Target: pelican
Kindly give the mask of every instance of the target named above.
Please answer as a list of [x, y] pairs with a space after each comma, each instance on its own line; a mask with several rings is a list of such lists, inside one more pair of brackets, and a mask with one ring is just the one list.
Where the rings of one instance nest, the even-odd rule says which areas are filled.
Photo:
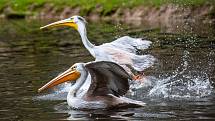
[[79, 16], [72, 16], [72, 17], [52, 23], [42, 27], [39, 29], [54, 28], [52, 27], [68, 26], [73, 28], [78, 31], [81, 37], [83, 44], [90, 53], [95, 59], [95, 61], [109, 61], [114, 62], [122, 66], [129, 74], [134, 76], [135, 77], [136, 77], [134, 73], [141, 72], [146, 68], [150, 67], [154, 62], [154, 57], [150, 55], [137, 55], [136, 53], [137, 49], [145, 49], [149, 47], [151, 43], [150, 41], [143, 40], [139, 38], [133, 38], [126, 36], [120, 38], [110, 43], [106, 43], [99, 46], [96, 46], [89, 41], [87, 37], [86, 25], [86, 21], [83, 17]]
[[43, 86], [39, 89], [38, 88], [38, 92], [40, 92], [46, 89], [51, 88], [59, 84], [69, 81], [76, 81], [75, 83], [70, 89], [67, 96], [67, 102], [69, 106], [75, 109], [109, 109], [116, 108], [135, 107], [144, 106], [144, 103], [140, 101], [136, 101], [125, 97], [123, 97], [129, 89], [129, 85], [128, 80], [131, 79], [130, 75], [120, 66], [117, 64], [112, 62], [102, 61], [94, 61], [96, 62], [81, 63], [77, 63], [72, 66], [67, 70]]

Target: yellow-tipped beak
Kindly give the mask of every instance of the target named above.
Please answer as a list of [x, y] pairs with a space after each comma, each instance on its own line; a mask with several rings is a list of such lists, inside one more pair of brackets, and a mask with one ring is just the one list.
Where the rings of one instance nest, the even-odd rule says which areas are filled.
[[78, 30], [78, 26], [73, 20], [69, 19], [65, 19], [65, 20], [58, 21], [47, 25], [39, 28], [41, 29], [52, 28], [56, 27], [65, 26], [69, 26], [75, 29], [76, 30]]
[[80, 76], [82, 74], [76, 70], [69, 69], [67, 70], [61, 74], [50, 81], [39, 89], [38, 88], [38, 92], [40, 92], [44, 90], [52, 87], [62, 83], [64, 82], [77, 80]]

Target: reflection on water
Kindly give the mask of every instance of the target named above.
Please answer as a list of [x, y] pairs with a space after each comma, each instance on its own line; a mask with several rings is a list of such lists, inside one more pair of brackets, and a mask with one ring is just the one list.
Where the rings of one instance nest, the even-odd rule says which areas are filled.
[[93, 60], [81, 43], [78, 33], [70, 29], [58, 29], [54, 31], [49, 31], [41, 32], [38, 28], [46, 23], [35, 21], [1, 21], [0, 36], [0, 65], [1, 69], [0, 74], [0, 94], [1, 98], [0, 109], [0, 120], [86, 120], [93, 119], [134, 120], [157, 120], [161, 119], [165, 120], [180, 119], [188, 120], [207, 119], [215, 119], [214, 115], [215, 107], [214, 85], [215, 77], [214, 72], [215, 62], [215, 37], [214, 28], [208, 24], [202, 29], [198, 29], [193, 28], [192, 31], [188, 31], [186, 26], [186, 31], [182, 30], [177, 27], [173, 30], [168, 28], [149, 26], [142, 26], [136, 27], [123, 25], [117, 26], [110, 24], [103, 23], [89, 24], [88, 33], [89, 39], [98, 45], [105, 42], [109, 42], [120, 36], [128, 35], [134, 37], [143, 37], [148, 40], [152, 41], [152, 46], [148, 49], [138, 54], [152, 54], [158, 61], [150, 68], [145, 70], [146, 79], [144, 85], [135, 85], [136, 89], [132, 89], [127, 96], [134, 99], [144, 101], [147, 105], [142, 108], [111, 110], [113, 111], [99, 110], [85, 111], [71, 110], [65, 102], [66, 96], [70, 86], [68, 83], [57, 87], [45, 94], [37, 94], [37, 89], [46, 82], [65, 70], [76, 62], [87, 62]]

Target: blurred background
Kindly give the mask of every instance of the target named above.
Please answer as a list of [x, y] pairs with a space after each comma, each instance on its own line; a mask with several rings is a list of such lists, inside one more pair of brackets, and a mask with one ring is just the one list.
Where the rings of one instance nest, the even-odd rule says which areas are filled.
[[215, 10], [214, 9], [214, 4], [215, 4], [213, 0], [88, 0], [90, 1], [82, 0], [77, 0], [79, 1], [73, 0], [0, 0], [0, 13], [2, 18], [37, 18], [54, 19], [52, 18], [60, 19], [69, 17], [76, 14], [77, 15], [85, 16], [93, 20], [108, 19], [116, 21], [122, 21], [130, 23], [135, 23], [131, 21], [139, 22], [144, 20], [152, 22], [162, 22], [167, 23], [171, 21], [186, 19], [203, 20], [214, 19]]
[[[0, 0], [0, 95], [1, 99], [0, 108], [0, 120], [31, 121], [38, 120], [42, 121], [53, 120], [139, 120], [215, 120], [215, 97], [214, 92], [215, 70], [215, 4], [214, 0]], [[65, 95], [66, 96], [68, 89], [68, 85], [62, 85], [48, 92], [41, 94], [37, 94], [37, 89], [54, 77], [68, 68], [76, 62], [88, 62], [94, 60], [82, 44], [78, 32], [71, 28], [67, 27], [44, 31], [40, 30], [40, 27], [53, 22], [73, 16], [74, 15], [79, 15], [84, 17], [88, 21], [87, 25], [88, 37], [90, 41], [96, 45], [113, 41], [120, 37], [127, 36], [146, 39], [152, 42], [151, 48], [142, 51], [138, 51], [137, 54], [149, 54], [155, 57], [156, 61], [153, 66], [145, 70], [146, 81], [145, 85], [135, 85], [139, 88], [126, 95], [126, 96], [136, 100], [140, 100], [146, 103], [146, 107], [134, 109], [127, 109], [107, 111], [103, 110], [83, 111], [72, 110], [67, 107]]]

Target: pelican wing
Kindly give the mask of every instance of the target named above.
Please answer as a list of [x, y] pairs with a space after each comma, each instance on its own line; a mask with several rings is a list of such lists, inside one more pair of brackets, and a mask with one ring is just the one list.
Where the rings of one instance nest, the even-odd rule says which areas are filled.
[[[150, 46], [151, 42], [146, 40], [142, 40], [141, 38], [133, 38], [127, 36], [123, 37], [122, 37], [110, 43], [108, 43], [98, 46], [99, 49], [96, 51], [101, 50], [104, 52], [99, 51], [99, 52], [96, 57], [96, 60], [102, 60], [111, 61], [116, 63], [124, 67], [126, 66], [124, 65], [128, 65], [137, 71], [142, 71], [147, 68], [152, 66], [154, 64], [155, 58], [151, 55], [150, 54], [146, 55], [140, 55], [138, 54], [138, 50], [142, 50], [146, 49]], [[101, 53], [103, 54], [100, 54]]]
[[128, 79], [130, 79], [130, 77], [128, 73], [121, 67], [115, 63], [106, 61], [95, 61], [97, 62], [92, 62], [85, 65], [89, 72], [91, 76], [91, 84], [87, 93], [88, 95], [99, 96], [110, 94], [112, 94], [116, 96], [121, 96], [125, 94], [129, 89]]
[[118, 48], [128, 52], [136, 54], [137, 49], [142, 50], [146, 49], [150, 46], [152, 42], [150, 41], [144, 40], [141, 38], [132, 38], [128, 36], [124, 36], [124, 37], [119, 38], [116, 40], [110, 43], [110, 45], [116, 48]]

